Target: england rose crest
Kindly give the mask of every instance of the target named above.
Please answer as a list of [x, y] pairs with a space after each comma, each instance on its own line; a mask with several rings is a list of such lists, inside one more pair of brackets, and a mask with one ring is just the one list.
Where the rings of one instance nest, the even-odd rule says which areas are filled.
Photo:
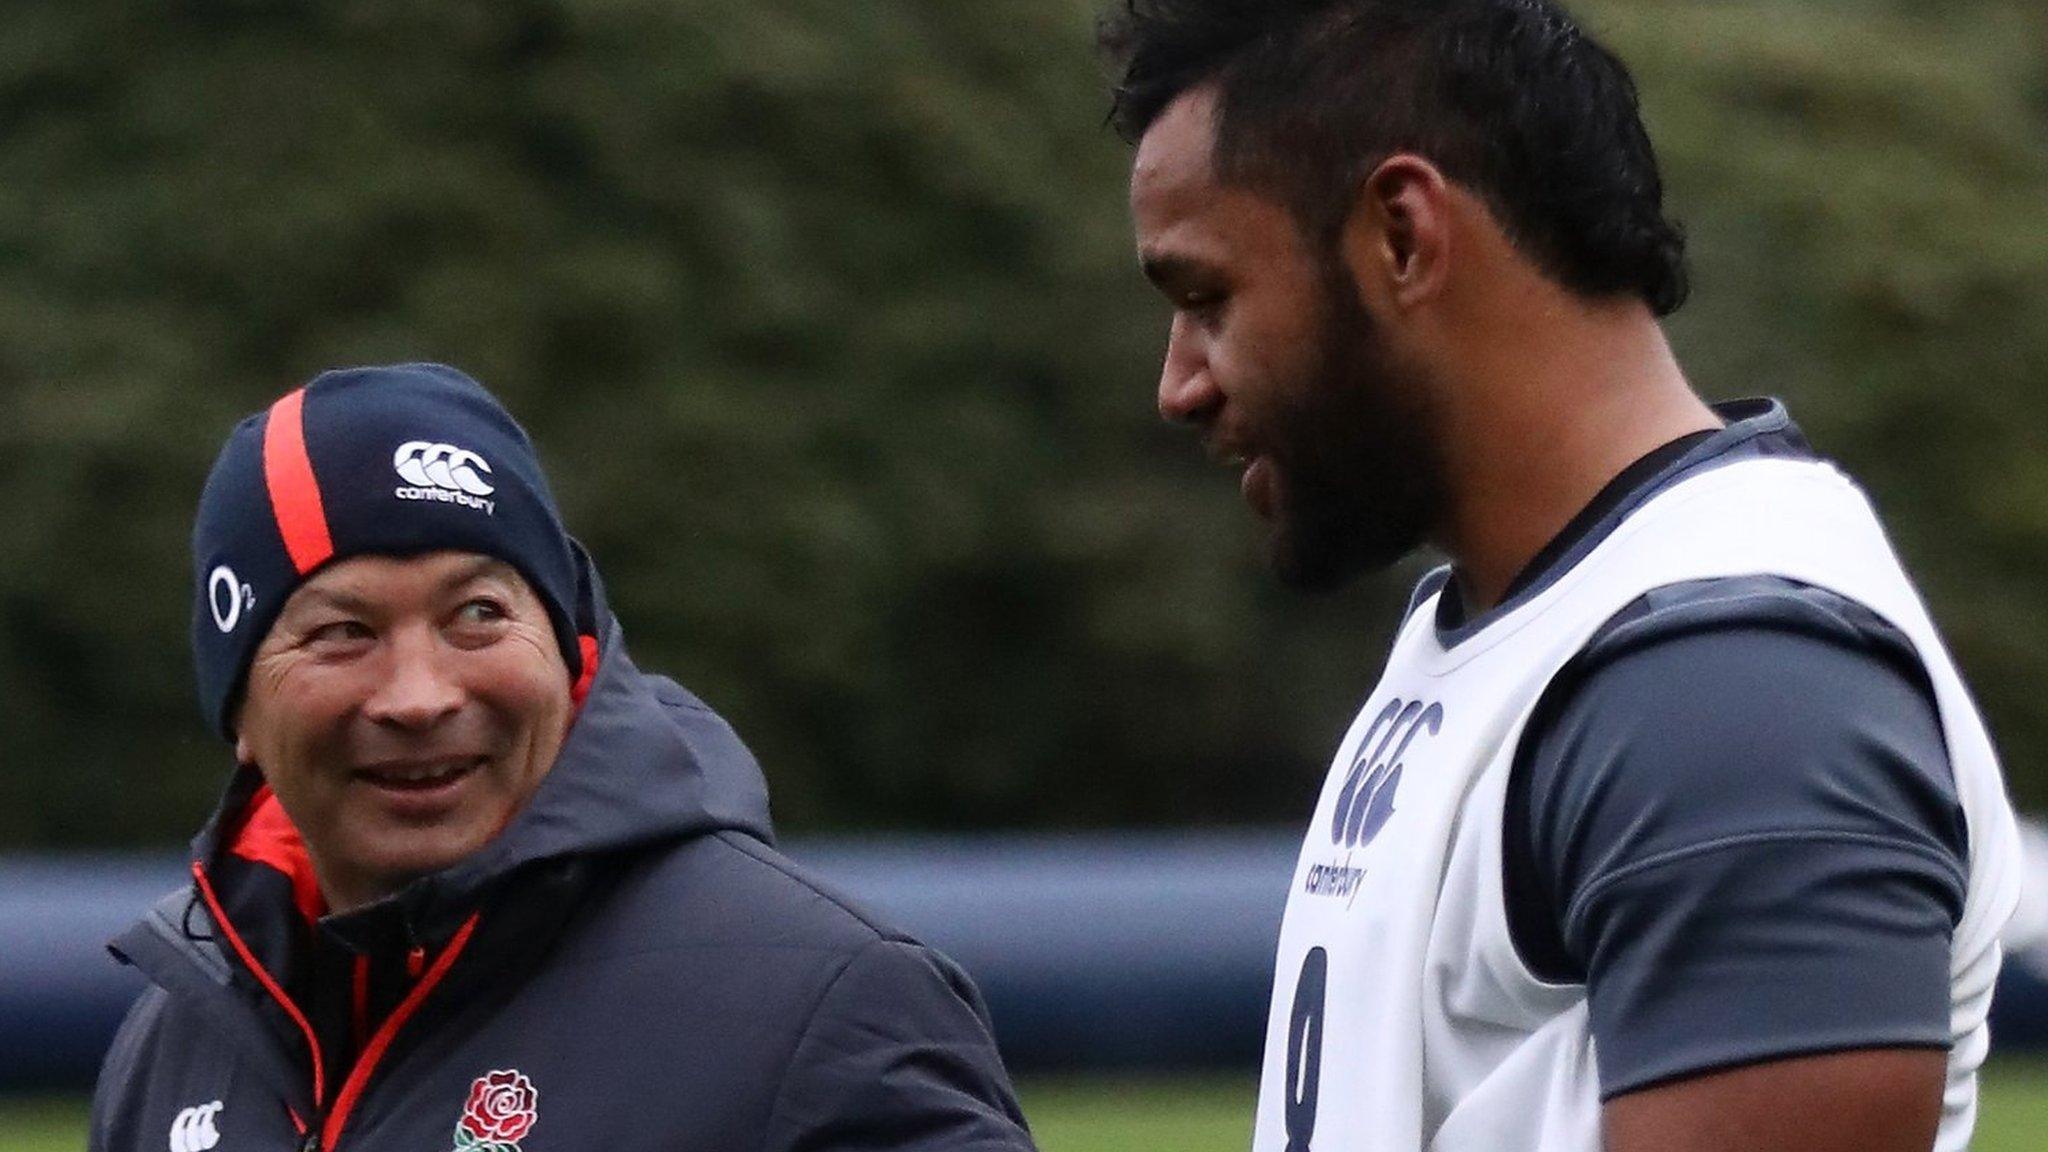
[[520, 1152], [518, 1143], [537, 1122], [537, 1091], [530, 1080], [518, 1070], [501, 1070], [490, 1072], [474, 1081], [454, 1135], [454, 1152]]

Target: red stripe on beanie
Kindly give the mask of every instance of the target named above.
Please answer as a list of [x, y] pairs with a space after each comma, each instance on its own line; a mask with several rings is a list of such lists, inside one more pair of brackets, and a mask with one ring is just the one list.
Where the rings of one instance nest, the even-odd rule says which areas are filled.
[[270, 408], [263, 443], [263, 462], [266, 486], [277, 525], [295, 569], [302, 577], [328, 559], [334, 551], [322, 501], [305, 443], [303, 421], [304, 388], [298, 389], [280, 399]]

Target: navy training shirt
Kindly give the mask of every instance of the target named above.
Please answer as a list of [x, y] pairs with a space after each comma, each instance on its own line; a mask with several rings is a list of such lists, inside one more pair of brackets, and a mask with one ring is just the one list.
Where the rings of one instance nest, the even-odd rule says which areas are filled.
[[[1546, 981], [1586, 984], [1604, 1098], [1680, 1077], [1760, 1060], [1858, 1048], [1949, 1044], [1949, 942], [1965, 901], [1967, 834], [1929, 681], [1911, 641], [1868, 609], [1836, 594], [1781, 577], [1751, 576], [1686, 582], [1646, 593], [1605, 624], [1551, 682], [1524, 732], [1510, 779], [1502, 835], [1510, 933], [1525, 964]], [[1698, 472], [1756, 456], [1816, 458], [1782, 407], [1770, 400], [1718, 406], [1729, 427], [1682, 438], [1644, 457], [1615, 480], [1524, 569], [1499, 607], [1466, 621], [1453, 581], [1445, 584], [1435, 625], [1450, 648], [1553, 582], [1653, 495]]]

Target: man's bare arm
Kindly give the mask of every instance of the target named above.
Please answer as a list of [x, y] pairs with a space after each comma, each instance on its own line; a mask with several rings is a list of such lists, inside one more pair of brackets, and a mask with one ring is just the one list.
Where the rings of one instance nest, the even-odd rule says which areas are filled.
[[1615, 1097], [1603, 1108], [1606, 1152], [1928, 1152], [1935, 1138], [1945, 1083], [1946, 1052], [1938, 1049], [1896, 1048], [1857, 1051], [1771, 1061], [1674, 1081]]

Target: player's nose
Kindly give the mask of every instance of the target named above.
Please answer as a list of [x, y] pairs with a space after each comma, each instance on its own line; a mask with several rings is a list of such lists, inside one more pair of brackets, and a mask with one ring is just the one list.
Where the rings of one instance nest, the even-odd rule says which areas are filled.
[[1171, 328], [1158, 384], [1157, 405], [1161, 418], [1170, 423], [1188, 425], [1206, 425], [1221, 400], [1221, 393], [1215, 386], [1209, 367], [1203, 342], [1184, 315], [1176, 315]]

